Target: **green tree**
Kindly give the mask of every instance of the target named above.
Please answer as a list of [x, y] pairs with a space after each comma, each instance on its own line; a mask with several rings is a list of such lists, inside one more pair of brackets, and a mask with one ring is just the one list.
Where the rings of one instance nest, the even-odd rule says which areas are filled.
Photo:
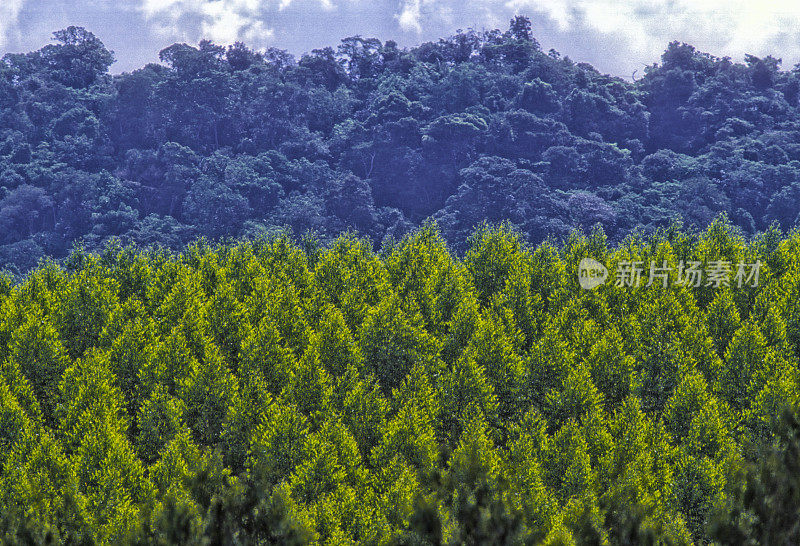
[[360, 331], [360, 346], [366, 369], [375, 375], [386, 393], [399, 385], [416, 364], [432, 366], [438, 352], [438, 341], [424, 330], [422, 317], [414, 310], [407, 311], [398, 296], [385, 299], [369, 312]]
[[198, 442], [206, 446], [214, 445], [219, 441], [223, 426], [238, 395], [238, 383], [235, 376], [230, 373], [218, 351], [210, 342], [206, 342], [206, 355], [202, 362], [192, 369], [180, 385], [178, 395], [185, 405], [184, 419], [195, 435]]
[[84, 269], [76, 274], [58, 295], [59, 299], [58, 314], [54, 318], [61, 340], [71, 359], [81, 357], [87, 349], [97, 346], [102, 330], [109, 320], [114, 308], [117, 304], [118, 285], [110, 279], [104, 278], [101, 272]]
[[757, 393], [751, 391], [750, 385], [754, 376], [764, 365], [764, 361], [768, 350], [766, 342], [758, 327], [751, 323], [747, 323], [736, 331], [729, 345], [722, 367], [717, 373], [720, 395], [736, 409], [743, 409], [748, 406], [751, 396]]
[[175, 436], [182, 428], [182, 419], [185, 411], [185, 407], [182, 401], [171, 396], [163, 385], [158, 385], [144, 402], [138, 412], [137, 419], [138, 435], [136, 439], [136, 449], [140, 458], [147, 463], [151, 463], [157, 459], [161, 451]]
[[253, 433], [252, 444], [246, 465], [256, 484], [263, 487], [268, 487], [284, 481], [299, 463], [306, 459], [308, 451], [308, 420], [304, 415], [292, 407], [276, 403], [270, 407]]
[[785, 411], [781, 416], [782, 422], [779, 426], [775, 444], [769, 443], [762, 446], [755, 460], [741, 467], [729, 487], [730, 492], [726, 499], [718, 504], [713, 518], [709, 524], [709, 535], [720, 542], [743, 544], [790, 543], [797, 540], [800, 533], [797, 523], [800, 502], [798, 498], [797, 467], [800, 455], [797, 433], [799, 428], [797, 420], [792, 411]]
[[[69, 363], [69, 358], [49, 317], [43, 316], [41, 312], [28, 315], [24, 322], [13, 333], [9, 342], [8, 362], [3, 366], [13, 369], [19, 369], [26, 378], [42, 412], [43, 422], [52, 428], [55, 424], [55, 412], [58, 401], [58, 384]], [[18, 389], [24, 388], [21, 384]], [[14, 385], [13, 381], [8, 384]]]

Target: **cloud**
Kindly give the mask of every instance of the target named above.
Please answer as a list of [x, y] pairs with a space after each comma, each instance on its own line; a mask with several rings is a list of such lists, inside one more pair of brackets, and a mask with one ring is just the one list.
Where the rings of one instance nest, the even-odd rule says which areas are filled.
[[432, 18], [445, 19], [449, 16], [452, 16], [453, 11], [448, 2], [444, 2], [440, 0], [403, 0], [400, 13], [396, 15], [397, 20], [401, 29], [408, 31], [412, 31], [420, 34], [423, 29], [423, 21], [430, 23]]
[[529, 15], [534, 20], [534, 33], [550, 42], [556, 49], [578, 55], [580, 60], [597, 60], [602, 57], [602, 65], [618, 73], [629, 74], [632, 70], [657, 61], [669, 42], [678, 39], [717, 56], [728, 56], [741, 61], [745, 54], [783, 56], [785, 66], [800, 61], [800, 3], [796, 0], [776, 0], [768, 2], [753, 0], [471, 0], [399, 0], [399, 10], [395, 17], [400, 30], [423, 36], [434, 28], [466, 26], [473, 25], [477, 28], [506, 28], [510, 17], [515, 14]]
[[150, 24], [159, 34], [171, 38], [179, 38], [194, 41], [204, 38], [223, 44], [228, 44], [237, 41], [259, 42], [271, 36], [274, 31], [266, 25], [263, 7], [265, 3], [258, 0], [143, 0], [141, 10]]
[[25, 0], [2, 0], [0, 3], [0, 47], [5, 46], [7, 34], [15, 24], [22, 8]]
[[473, 0], [467, 3], [460, 0], [401, 0], [400, 5], [400, 11], [394, 16], [401, 30], [421, 34], [425, 31], [432, 28], [449, 27], [472, 27], [493, 28], [508, 25], [507, 14], [508, 8], [505, 2], [494, 0]]
[[[439, 29], [443, 26], [460, 26], [464, 20], [468, 20], [470, 26], [480, 23], [485, 26], [505, 25], [507, 8], [504, 1], [494, 0], [476, 0], [466, 3], [460, 0], [206, 0], [139, 0], [141, 11], [151, 26], [162, 36], [194, 40], [201, 38], [209, 38], [220, 43], [226, 43], [271, 35], [276, 27], [288, 17], [294, 21], [297, 16], [314, 20], [320, 13], [339, 11], [341, 15], [361, 12], [367, 14], [367, 22], [376, 23], [374, 17], [376, 10], [382, 11], [384, 20], [395, 25], [398, 31], [420, 34], [425, 30]], [[341, 21], [332, 19], [331, 25]]]
[[701, 49], [720, 56], [727, 55], [740, 60], [745, 53], [764, 55], [775, 52], [776, 46], [791, 57], [800, 54], [800, 4], [794, 0], [779, 0], [771, 2], [761, 2], [750, 0], [507, 0], [506, 6], [518, 12], [533, 11], [544, 14], [557, 24], [563, 32], [583, 28], [604, 34], [621, 36], [633, 51], [655, 59], [669, 42], [676, 39], [690, 43]]
[[414, 30], [417, 32], [422, 32], [421, 21], [420, 23], [423, 0], [407, 0], [404, 4], [400, 13], [398, 16], [398, 20], [401, 27], [407, 30]]

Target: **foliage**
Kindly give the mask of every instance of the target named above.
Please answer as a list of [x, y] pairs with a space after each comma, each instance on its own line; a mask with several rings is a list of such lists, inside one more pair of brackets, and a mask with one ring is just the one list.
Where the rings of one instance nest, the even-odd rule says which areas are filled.
[[[111, 245], [98, 255], [77, 249], [64, 267], [45, 262], [24, 279], [6, 280], [0, 293], [0, 541], [7, 543], [179, 543], [596, 544], [784, 543], [797, 541], [800, 380], [796, 344], [799, 233], [746, 239], [721, 218], [697, 237], [674, 227], [649, 236], [630, 235], [621, 246], [609, 244], [601, 231], [531, 248], [510, 224], [484, 225], [471, 236], [463, 259], [450, 252], [434, 223], [377, 251], [349, 233], [325, 246], [279, 234], [253, 242], [193, 245], [179, 254]], [[758, 286], [602, 286], [592, 291], [578, 287], [577, 262], [587, 255], [612, 266], [623, 260], [655, 258], [675, 268], [680, 260], [743, 259], [765, 263]]]
[[[600, 223], [611, 242], [619, 242], [634, 229], [652, 233], [680, 218], [688, 225], [702, 230], [722, 211], [749, 236], [774, 226], [787, 230], [797, 224], [800, 199], [800, 87], [797, 69], [781, 70], [779, 58], [747, 56], [740, 62], [703, 53], [676, 41], [634, 82], [602, 74], [591, 66], [541, 49], [529, 19], [517, 15], [506, 30], [469, 30], [411, 48], [360, 36], [344, 38], [338, 46], [314, 50], [298, 59], [274, 47], [260, 53], [239, 42], [226, 48], [205, 40], [197, 45], [175, 44], [159, 52], [160, 62], [112, 77], [113, 54], [90, 31], [74, 26], [54, 33], [54, 43], [29, 53], [4, 55], [0, 63], [0, 268], [23, 275], [47, 257], [65, 258], [76, 244], [97, 252], [111, 239], [176, 250], [196, 238], [256, 237], [289, 227], [297, 233], [313, 232], [325, 243], [350, 229], [379, 243], [395, 240], [434, 217], [453, 250], [465, 251], [467, 238], [481, 222], [509, 222], [530, 243], [567, 238], [572, 228], [588, 230]], [[74, 359], [85, 339], [65, 348]]]

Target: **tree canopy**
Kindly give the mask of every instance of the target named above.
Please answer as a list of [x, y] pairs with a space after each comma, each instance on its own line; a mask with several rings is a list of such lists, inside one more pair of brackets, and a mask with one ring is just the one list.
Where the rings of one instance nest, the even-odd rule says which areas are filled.
[[204, 40], [196, 46], [176, 43], [160, 52], [159, 63], [113, 77], [108, 71], [115, 58], [92, 32], [74, 26], [54, 33], [54, 42], [33, 53], [5, 55], [0, 62], [0, 267], [24, 274], [44, 256], [64, 258], [76, 244], [98, 250], [110, 239], [176, 249], [200, 236], [215, 238], [254, 236], [287, 226], [299, 233], [311, 230], [327, 242], [349, 228], [371, 238], [378, 247], [385, 238], [398, 238], [431, 217], [438, 221], [444, 237], [459, 251], [479, 222], [509, 220], [531, 243], [566, 238], [572, 228], [601, 224], [612, 242], [637, 229], [650, 233], [681, 217], [687, 227], [705, 228], [721, 210], [748, 235], [763, 232], [776, 221], [784, 231], [796, 225], [800, 198], [800, 159], [798, 113], [799, 69], [781, 70], [779, 58], [747, 56], [742, 62], [712, 56], [677, 41], [635, 82], [605, 75], [586, 64], [541, 49], [529, 20], [519, 15], [505, 31], [465, 31], [411, 48], [362, 36], [347, 37], [337, 46], [314, 50], [296, 59], [282, 50], [255, 51], [240, 43], [225, 47]]
[[[747, 237], [723, 217], [697, 235], [673, 225], [648, 236], [633, 234], [614, 246], [601, 230], [572, 234], [564, 244], [530, 246], [511, 224], [480, 228], [471, 235], [463, 260], [453, 253], [435, 225], [430, 224], [377, 250], [351, 232], [327, 244], [276, 234], [236, 244], [211, 245], [203, 240], [180, 253], [108, 245], [99, 253], [76, 251], [62, 265], [43, 263], [20, 282], [0, 278], [0, 540], [4, 543], [143, 543], [634, 544], [755, 543], [796, 541], [800, 333], [799, 232]], [[722, 260], [762, 265], [757, 281], [737, 282], [734, 268], [720, 285], [606, 283], [592, 291], [579, 287], [578, 263], [589, 257], [616, 270], [635, 261], [677, 269], [685, 262], [710, 267]]]

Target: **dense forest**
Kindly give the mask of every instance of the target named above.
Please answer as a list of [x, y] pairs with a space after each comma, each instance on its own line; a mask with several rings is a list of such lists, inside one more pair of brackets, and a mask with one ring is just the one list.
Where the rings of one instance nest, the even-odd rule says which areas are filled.
[[564, 240], [572, 228], [601, 224], [612, 242], [639, 227], [647, 234], [681, 216], [685, 226], [705, 227], [722, 210], [746, 235], [761, 232], [776, 221], [784, 231], [795, 224], [800, 206], [800, 69], [780, 70], [780, 59], [747, 56], [743, 64], [707, 54], [676, 41], [633, 82], [601, 74], [589, 65], [540, 49], [527, 18], [515, 17], [507, 31], [467, 32], [409, 49], [359, 35], [296, 58], [281, 50], [253, 51], [241, 42], [226, 48], [204, 40], [196, 47], [179, 43], [160, 51], [160, 62], [114, 77], [108, 72], [115, 58], [93, 34], [76, 26], [54, 33], [55, 42], [29, 54], [6, 54], [0, 63], [0, 266], [22, 274], [45, 256], [64, 258], [76, 244], [97, 251], [110, 239], [175, 249], [198, 238], [256, 237], [289, 227], [297, 234], [311, 230], [328, 242], [348, 228], [371, 238], [377, 247], [386, 237], [397, 239], [432, 216], [454, 249], [463, 252], [468, 236], [479, 222], [508, 220], [532, 243]]
[[[750, 240], [721, 218], [698, 236], [674, 226], [611, 246], [602, 230], [531, 248], [510, 225], [474, 231], [462, 260], [450, 250], [435, 226], [428, 225], [376, 252], [371, 241], [347, 234], [325, 247], [280, 235], [232, 245], [194, 244], [181, 253], [109, 245], [100, 253], [75, 252], [62, 265], [46, 261], [17, 285], [6, 276], [0, 285], [0, 540], [9, 544], [535, 544], [796, 544], [800, 539], [800, 413], [800, 233], [782, 237], [775, 228]], [[715, 286], [602, 286], [592, 291], [578, 287], [577, 262], [587, 256], [613, 267], [627, 261], [763, 263], [758, 282]]]
[[[743, 64], [671, 42], [659, 62], [628, 82], [540, 47], [526, 18], [519, 16], [506, 31], [469, 31], [412, 48], [358, 36], [296, 58], [279, 49], [255, 51], [244, 45], [176, 44], [161, 51], [159, 64], [112, 76], [113, 55], [94, 34], [75, 26], [54, 33], [54, 42], [33, 53], [5, 55], [0, 62], [0, 544], [368, 544], [432, 546], [444, 544], [796, 544], [800, 542], [800, 69], [782, 70], [779, 58], [746, 56]], [[579, 275], [587, 261], [616, 274], [640, 263], [644, 282], [606, 282], [589, 291]], [[677, 282], [687, 267], [714, 274], [701, 282]], [[743, 264], [759, 272], [742, 282]]]

